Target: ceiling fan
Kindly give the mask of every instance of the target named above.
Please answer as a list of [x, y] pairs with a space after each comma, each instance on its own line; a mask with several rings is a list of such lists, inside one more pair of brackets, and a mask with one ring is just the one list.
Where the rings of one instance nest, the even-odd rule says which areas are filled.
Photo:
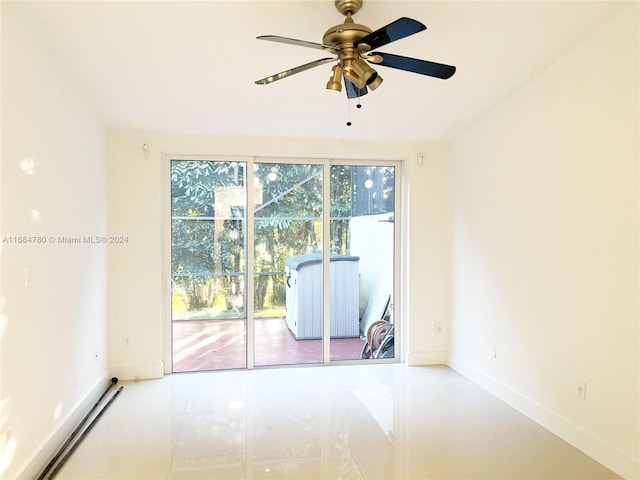
[[351, 17], [362, 7], [363, 0], [335, 0], [335, 8], [346, 17], [344, 23], [328, 28], [323, 37], [322, 44], [273, 35], [258, 36], [257, 39], [308, 47], [326, 51], [336, 56], [324, 58], [268, 76], [255, 82], [260, 85], [266, 85], [290, 76], [329, 62], [337, 62], [332, 68], [331, 76], [326, 86], [327, 89], [340, 92], [344, 81], [347, 97], [352, 99], [368, 94], [368, 89], [375, 90], [384, 80], [370, 64], [379, 65], [447, 80], [455, 73], [456, 67], [424, 60], [385, 53], [373, 50], [426, 29], [425, 25], [411, 18], [403, 17], [377, 30], [373, 31], [366, 26], [355, 23]]

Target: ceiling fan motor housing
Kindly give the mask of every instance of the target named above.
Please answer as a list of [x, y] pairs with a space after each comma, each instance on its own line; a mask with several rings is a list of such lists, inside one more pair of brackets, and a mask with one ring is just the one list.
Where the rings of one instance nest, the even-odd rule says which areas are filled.
[[333, 26], [326, 31], [323, 37], [323, 43], [338, 48], [343, 48], [350, 45], [353, 49], [353, 45], [361, 39], [372, 32], [372, 30], [366, 26], [354, 23], [350, 15], [343, 24]]

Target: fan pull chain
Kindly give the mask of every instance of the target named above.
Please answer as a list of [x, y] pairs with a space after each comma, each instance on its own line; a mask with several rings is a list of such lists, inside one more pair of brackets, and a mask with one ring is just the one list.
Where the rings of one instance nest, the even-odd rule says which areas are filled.
[[[348, 102], [348, 118], [346, 124], [347, 126], [351, 126], [352, 124], [351, 119], [350, 121], [351, 105], [351, 100], [349, 97]], [[360, 102], [361, 97], [357, 97], [358, 102], [355, 107], [359, 109], [363, 107], [362, 106]]]

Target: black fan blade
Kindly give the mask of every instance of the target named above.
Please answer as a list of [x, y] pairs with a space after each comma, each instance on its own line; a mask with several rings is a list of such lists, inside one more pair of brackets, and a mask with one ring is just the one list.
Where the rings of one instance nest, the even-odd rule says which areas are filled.
[[383, 60], [374, 62], [379, 65], [411, 72], [443, 79], [449, 79], [455, 72], [457, 67], [429, 61], [396, 55], [379, 52], [375, 52], [371, 55], [379, 55]]
[[361, 44], [365, 44], [369, 46], [370, 50], [375, 49], [387, 44], [412, 35], [426, 29], [426, 26], [420, 22], [406, 17], [402, 17], [397, 20], [367, 35], [354, 44], [356, 47]]
[[278, 36], [272, 35], [265, 35], [256, 37], [257, 39], [282, 43], [299, 46], [302, 46], [316, 49], [325, 50], [337, 54], [339, 50], [331, 46], [307, 41]]
[[272, 75], [256, 81], [255, 83], [261, 85], [265, 85], [276, 81], [281, 79], [301, 72], [315, 67], [326, 63], [335, 61], [335, 58], [323, 58], [279, 73]]
[[366, 86], [359, 90], [358, 87], [346, 77], [343, 76], [347, 95], [348, 99], [361, 97], [367, 94], [368, 90]]

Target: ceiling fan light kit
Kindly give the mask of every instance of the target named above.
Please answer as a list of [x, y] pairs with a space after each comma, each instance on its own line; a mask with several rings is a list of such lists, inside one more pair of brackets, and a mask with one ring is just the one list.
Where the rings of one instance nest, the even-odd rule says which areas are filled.
[[379, 87], [383, 79], [370, 64], [378, 65], [447, 80], [455, 73], [456, 67], [429, 61], [372, 51], [385, 45], [425, 30], [426, 26], [419, 21], [403, 17], [373, 32], [368, 26], [355, 23], [352, 16], [359, 11], [363, 4], [363, 0], [335, 0], [334, 4], [337, 10], [346, 17], [345, 21], [341, 24], [330, 27], [323, 36], [322, 43], [318, 43], [272, 35], [259, 36], [257, 39], [308, 47], [325, 51], [335, 56], [321, 59], [268, 76], [255, 82], [260, 85], [266, 85], [328, 62], [337, 62], [333, 67], [326, 89], [341, 92], [343, 82], [348, 98], [360, 97]]
[[342, 91], [342, 82], [343, 70], [341, 64], [337, 64], [332, 67], [332, 75], [326, 86], [326, 89], [335, 91], [340, 92]]

